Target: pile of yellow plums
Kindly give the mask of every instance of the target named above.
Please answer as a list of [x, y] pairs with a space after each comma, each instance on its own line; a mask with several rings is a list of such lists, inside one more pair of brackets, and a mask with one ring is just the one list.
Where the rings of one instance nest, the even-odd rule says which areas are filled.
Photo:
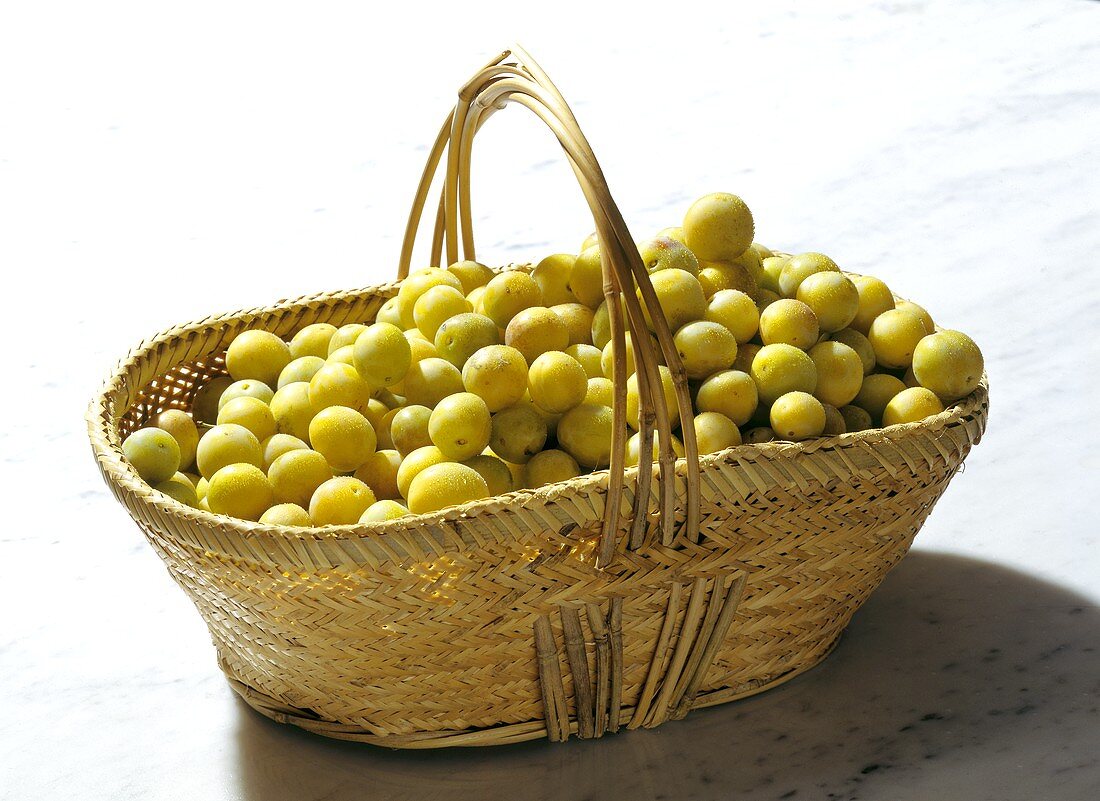
[[[599, 248], [593, 234], [577, 255], [551, 254], [531, 270], [494, 271], [472, 260], [413, 272], [370, 322], [306, 325], [287, 342], [267, 330], [246, 330], [234, 338], [224, 358], [227, 373], [198, 388], [189, 411], [168, 409], [125, 439], [123, 454], [146, 483], [185, 504], [237, 518], [281, 525], [316, 526], [384, 521], [565, 480], [609, 465], [613, 424], [612, 345]], [[689, 381], [700, 454], [748, 443], [792, 441], [920, 421], [975, 390], [983, 374], [983, 356], [974, 342], [960, 331], [936, 330], [929, 313], [913, 302], [897, 301], [887, 285], [875, 277], [845, 273], [825, 254], [781, 255], [753, 241], [754, 221], [746, 204], [734, 194], [715, 193], [696, 200], [679, 226], [638, 245]], [[640, 401], [632, 351], [627, 347], [626, 422], [637, 432]], [[677, 428], [673, 375], [661, 365], [660, 380]], [[626, 464], [637, 465], [640, 433], [627, 442]], [[647, 310], [648, 331], [628, 331], [626, 336], [654, 336]]]

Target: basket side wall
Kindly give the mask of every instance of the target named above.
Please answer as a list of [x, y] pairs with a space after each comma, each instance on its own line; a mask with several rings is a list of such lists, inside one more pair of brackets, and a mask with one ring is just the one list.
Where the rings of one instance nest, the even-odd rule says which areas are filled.
[[[606, 496], [607, 472], [534, 491], [523, 491], [428, 516], [396, 521], [377, 528], [343, 527], [300, 531], [245, 523], [183, 507], [140, 482], [120, 457], [120, 439], [164, 408], [187, 408], [197, 386], [224, 371], [222, 353], [237, 332], [257, 325], [286, 336], [310, 323], [368, 321], [395, 286], [314, 298], [203, 321], [155, 337], [124, 361], [88, 416], [93, 448], [108, 483], [205, 618], [227, 674], [301, 717], [331, 722], [338, 737], [360, 733], [401, 745], [403, 737], [539, 722], [544, 714], [532, 629], [539, 615], [552, 615], [566, 697], [575, 705], [573, 682], [558, 621], [561, 610], [623, 598], [622, 706], [632, 708], [655, 676], [655, 692], [682, 638], [694, 581], [746, 577], [745, 598], [700, 687], [700, 693], [737, 695], [813, 664], [832, 646], [852, 614], [911, 545], [913, 537], [984, 428], [987, 400], [984, 386], [962, 404], [922, 423], [802, 443], [738, 447], [702, 459], [703, 541], [660, 546], [655, 521], [641, 550], [626, 551], [622, 540], [611, 568], [597, 572], [593, 558]], [[581, 615], [588, 663], [595, 662], [594, 634]], [[658, 509], [655, 485], [648, 508]], [[667, 628], [667, 648], [656, 647]]]

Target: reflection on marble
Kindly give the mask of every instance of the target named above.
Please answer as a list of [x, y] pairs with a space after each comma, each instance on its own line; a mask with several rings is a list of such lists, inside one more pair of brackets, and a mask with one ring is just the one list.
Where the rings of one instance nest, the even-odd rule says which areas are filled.
[[476, 798], [485, 801], [523, 799], [888, 799], [924, 801], [932, 797], [998, 801], [1087, 798], [1100, 779], [1100, 610], [1087, 600], [1022, 573], [979, 560], [920, 550], [911, 553], [858, 613], [836, 652], [821, 666], [775, 690], [750, 699], [694, 713], [683, 721], [586, 742], [530, 743], [497, 748], [427, 752], [398, 752], [324, 739], [270, 722], [239, 702], [236, 741], [240, 797], [260, 801], [361, 798]]

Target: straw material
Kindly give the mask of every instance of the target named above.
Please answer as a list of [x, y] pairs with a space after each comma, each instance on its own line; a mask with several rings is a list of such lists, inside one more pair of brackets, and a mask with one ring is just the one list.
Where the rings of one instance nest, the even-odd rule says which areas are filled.
[[[815, 665], [829, 653], [852, 615], [908, 549], [914, 536], [985, 427], [988, 405], [987, 383], [945, 412], [917, 423], [796, 443], [745, 445], [707, 456], [623, 470], [621, 449], [610, 470], [437, 512], [378, 524], [307, 529], [262, 525], [188, 508], [147, 486], [122, 458], [121, 440], [166, 408], [188, 409], [196, 389], [224, 370], [224, 352], [241, 331], [259, 327], [287, 338], [311, 322], [369, 322], [399, 283], [356, 291], [326, 294], [212, 318], [172, 329], [140, 345], [120, 364], [88, 411], [89, 435], [104, 478], [206, 620], [229, 683], [253, 708], [274, 719], [332, 737], [406, 748], [491, 745], [540, 738], [598, 737], [624, 728], [653, 727], [698, 708], [761, 692]], [[499, 96], [477, 105], [485, 90], [504, 85], [541, 92], [594, 211], [603, 248], [607, 294], [634, 298], [638, 286], [649, 309], [657, 308], [628, 233], [568, 110], [533, 62], [505, 65], [506, 52], [468, 85], [441, 135], [445, 145], [461, 119], [453, 171], [465, 180], [445, 185], [434, 252], [454, 260], [461, 230], [465, 256], [474, 253], [468, 226], [468, 138], [483, 122], [470, 108], [496, 108]], [[413, 208], [403, 271], [434, 169], [446, 148], [437, 143]], [[679, 364], [658, 332], [663, 353], [638, 351], [638, 365]], [[656, 391], [649, 425], [662, 432], [672, 419]], [[642, 313], [629, 303], [619, 334]]]

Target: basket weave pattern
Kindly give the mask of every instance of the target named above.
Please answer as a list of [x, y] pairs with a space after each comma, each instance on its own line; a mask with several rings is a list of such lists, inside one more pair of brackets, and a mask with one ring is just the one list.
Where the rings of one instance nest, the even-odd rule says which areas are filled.
[[[104, 479], [204, 617], [231, 685], [249, 704], [267, 716], [333, 737], [407, 748], [499, 744], [537, 738], [597, 737], [620, 728], [653, 727], [695, 709], [763, 691], [815, 665], [830, 651], [854, 612], [899, 559], [986, 426], [987, 384], [941, 414], [917, 423], [796, 443], [749, 444], [698, 458], [686, 378], [643, 264], [586, 141], [557, 90], [525, 53], [517, 65], [504, 53], [467, 84], [435, 143], [414, 202], [398, 274], [405, 275], [433, 174], [448, 156], [432, 246], [433, 263], [474, 257], [469, 196], [471, 137], [492, 112], [511, 99], [540, 116], [561, 142], [594, 215], [603, 257], [604, 291], [609, 303], [616, 398], [610, 469], [551, 485], [380, 524], [309, 529], [262, 525], [188, 508], [147, 486], [122, 458], [121, 441], [166, 408], [189, 409], [196, 390], [224, 370], [224, 352], [237, 333], [257, 327], [287, 338], [310, 323], [370, 322], [399, 284], [311, 297], [176, 327], [140, 345], [117, 369], [88, 411], [89, 436]], [[640, 466], [625, 470], [625, 329], [644, 330], [643, 307], [652, 311], [660, 352], [644, 337], [632, 338], [642, 406]], [[656, 375], [663, 360], [677, 385], [677, 404], [669, 409]], [[678, 414], [687, 458], [676, 463], [669, 445]], [[650, 463], [653, 432], [661, 439], [659, 466]]]
[[[188, 408], [195, 389], [224, 370], [221, 356], [237, 332], [258, 326], [285, 336], [309, 323], [369, 320], [397, 285], [373, 289], [315, 297], [175, 328], [142, 345], [121, 365], [88, 416], [95, 453], [110, 486], [207, 622], [223, 668], [245, 700], [267, 715], [329, 735], [400, 747], [493, 744], [581, 731], [576, 685], [588, 683], [593, 720], [602, 714], [604, 726], [654, 725], [695, 708], [761, 691], [814, 665], [828, 653], [853, 613], [909, 548], [913, 537], [984, 428], [987, 410], [986, 385], [955, 407], [919, 423], [795, 444], [771, 443], [736, 447], [701, 459], [702, 539], [662, 546], [655, 513], [642, 548], [630, 551], [621, 537], [613, 562], [601, 571], [594, 563], [608, 485], [607, 471], [538, 490], [526, 490], [434, 514], [390, 522], [372, 530], [351, 526], [299, 531], [240, 521], [184, 507], [145, 485], [121, 459], [120, 440], [165, 408]], [[739, 577], [745, 585], [724, 639], [703, 666], [700, 630], [711, 626]], [[544, 691], [535, 632], [541, 620], [550, 627], [560, 692]], [[572, 669], [564, 621], [577, 613], [586, 668]], [[692, 699], [684, 696], [692, 657], [700, 662]], [[616, 638], [622, 655], [616, 662], [609, 653]], [[613, 598], [622, 620], [612, 627]]]

